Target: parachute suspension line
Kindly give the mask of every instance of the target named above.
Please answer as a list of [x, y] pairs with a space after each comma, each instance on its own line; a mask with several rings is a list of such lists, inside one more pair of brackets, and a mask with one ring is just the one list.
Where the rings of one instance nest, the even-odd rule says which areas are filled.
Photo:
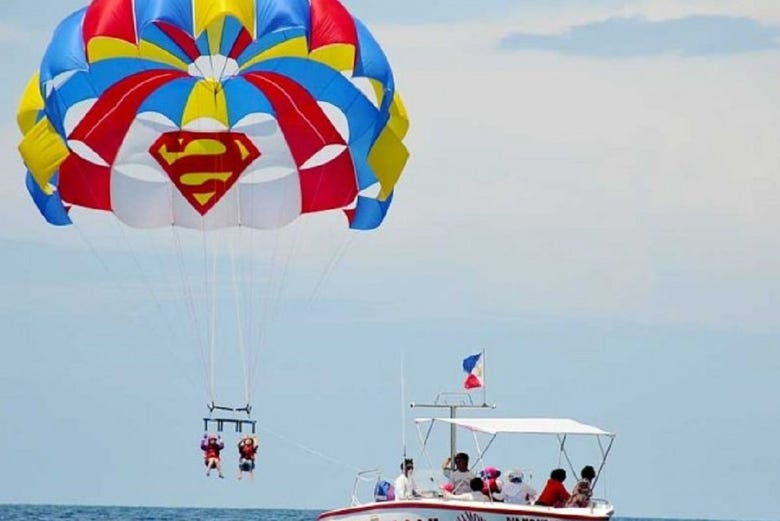
[[209, 352], [208, 377], [208, 382], [212, 405], [215, 400], [215, 322], [216, 307], [211, 289], [209, 276], [210, 272], [208, 254], [208, 243], [207, 236], [205, 232], [205, 223], [201, 222], [201, 237], [203, 257], [204, 288], [206, 309], [209, 309], [210, 316], [207, 329], [207, 339]]
[[[276, 233], [272, 258], [270, 266], [270, 274], [269, 283], [266, 292], [267, 297], [263, 320], [267, 324], [272, 321], [277, 312], [278, 306], [278, 300], [282, 292], [281, 285], [282, 287], [285, 278], [284, 273], [284, 261], [280, 260], [283, 256], [282, 251], [281, 228]], [[297, 222], [290, 225], [291, 229], [296, 228]]]
[[[84, 233], [75, 221], [72, 224], [77, 231], [79, 235], [82, 240], [87, 246], [106, 272], [110, 275], [111, 271], [107, 264], [89, 239]], [[112, 277], [112, 281], [118, 286], [118, 284]]]
[[235, 241], [230, 241], [230, 253], [234, 300], [236, 316], [238, 343], [239, 351], [242, 364], [242, 369], [244, 378], [245, 398], [248, 407], [251, 403], [251, 394], [249, 384], [248, 366], [247, 362], [241, 309], [240, 286], [236, 268], [236, 254]]
[[[177, 340], [179, 336], [175, 333], [175, 329], [170, 325], [167, 315], [156, 292], [155, 292], [134, 248], [127, 235], [125, 227], [120, 223], [119, 219], [115, 217], [110, 220], [119, 231], [122, 238], [141, 277], [146, 288], [152, 299], [170, 334], [168, 338]], [[169, 342], [163, 341], [162, 343], [165, 349], [179, 367], [185, 367], [179, 357], [171, 348]], [[198, 387], [184, 371], [177, 372], [184, 374], [189, 383], [196, 389]]]
[[[354, 238], [354, 235], [350, 235], [349, 239], [341, 244], [329, 261], [324, 270], [321, 274], [310, 295], [308, 300], [309, 308], [312, 305], [319, 292], [322, 285], [332, 272], [334, 267], [341, 259]], [[313, 193], [313, 200], [317, 199], [323, 186], [322, 179], [320, 179]]]
[[[117, 279], [112, 272], [108, 264], [91, 241], [78, 224], [74, 221], [72, 224], [76, 230], [80, 238], [88, 248], [92, 254], [98, 261], [120, 295], [124, 295], [128, 293], [129, 286], [123, 286]], [[159, 300], [149, 286], [147, 281], [147, 287], [152, 295], [155, 303], [160, 315], [164, 317], [164, 323], [168, 330], [171, 338], [175, 337], [174, 330], [163, 311], [163, 309]], [[180, 370], [178, 373], [184, 376], [185, 380], [195, 389], [199, 388], [187, 373]], [[181, 363], [176, 354], [171, 350], [169, 345], [165, 342], [164, 346], [169, 355], [178, 363]], [[128, 315], [134, 320], [138, 322], [138, 317], [132, 313]], [[159, 326], [155, 321], [150, 321], [156, 330]], [[140, 325], [148, 329], [149, 323], [139, 323]]]
[[[257, 282], [257, 264], [256, 253], [257, 243], [252, 236], [256, 231], [251, 229], [244, 232], [243, 226], [240, 230], [240, 234], [246, 234], [250, 236], [240, 240], [240, 244], [249, 244], [249, 252], [248, 269], [241, 271], [248, 275], [249, 280], [245, 282], [245, 286], [248, 290], [247, 301], [248, 305], [246, 306], [248, 319], [246, 321], [248, 353], [247, 384], [250, 396], [250, 401], [254, 389], [253, 384], [253, 371], [256, 366], [256, 360], [259, 356], [261, 336], [259, 332], [263, 329], [255, 323], [258, 323], [255, 294], [255, 286]], [[257, 342], [254, 341], [257, 336]]]
[[365, 470], [356, 466], [327, 455], [309, 447], [288, 437], [274, 431], [266, 427], [260, 426], [259, 430], [266, 433], [279, 440], [295, 447], [307, 453], [323, 460], [351, 470], [356, 473]]
[[[200, 229], [202, 248], [204, 304], [199, 307], [206, 321], [204, 325], [196, 324], [199, 330], [205, 330], [205, 337], [206, 345], [203, 350], [208, 349], [207, 381], [209, 390], [210, 403], [212, 406], [215, 402], [215, 336], [214, 313], [212, 308], [210, 321], [209, 318], [209, 308], [212, 296], [209, 284], [208, 239], [205, 224], [205, 219], [200, 219]], [[202, 114], [207, 111], [209, 103], [200, 98], [195, 98], [198, 113]], [[205, 131], [202, 120], [196, 120], [194, 125], [198, 131]], [[194, 306], [196, 301], [193, 297], [193, 306], [197, 315], [198, 308]], [[196, 63], [196, 68], [202, 73], [199, 66]]]
[[212, 360], [212, 385], [216, 391], [216, 377], [218, 329], [217, 330], [220, 291], [219, 290], [219, 276], [218, 278], [220, 246], [216, 237], [211, 237], [212, 240], [209, 247], [211, 251], [211, 271], [208, 276], [209, 291], [211, 311], [210, 312], [210, 332]]
[[267, 264], [267, 269], [264, 279], [266, 282], [263, 292], [259, 324], [257, 329], [256, 354], [251, 364], [252, 368], [250, 372], [250, 387], [254, 389], [254, 377], [256, 373], [259, 360], [259, 354], [267, 337], [267, 331], [271, 313], [272, 305], [272, 299], [277, 261], [280, 247], [281, 229], [276, 229], [273, 233], [273, 246], [271, 249], [271, 256], [270, 260]]
[[177, 265], [179, 272], [182, 286], [185, 296], [185, 305], [192, 327], [196, 332], [196, 340], [198, 344], [205, 380], [206, 394], [210, 403], [214, 402], [213, 387], [209, 387], [209, 364], [207, 360], [207, 349], [202, 326], [201, 327], [195, 306], [195, 300], [190, 282], [186, 270], [186, 266], [184, 260], [184, 251], [181, 238], [178, 229], [172, 225], [171, 228], [177, 255]]
[[287, 278], [289, 271], [290, 264], [297, 247], [301, 226], [295, 226], [292, 235], [292, 242], [287, 252], [282, 269], [281, 277], [278, 286], [278, 290], [275, 298], [276, 306], [272, 315], [271, 319], [275, 320], [279, 313], [279, 304], [287, 282]]
[[[280, 249], [280, 241], [281, 231], [277, 230], [272, 258], [270, 282], [267, 292], [269, 297], [266, 301], [266, 305], [263, 319], [264, 323], [258, 345], [262, 345], [263, 340], [268, 337], [264, 334], [268, 328], [268, 324], [275, 320], [279, 312], [281, 298], [285, 288], [290, 264], [294, 253], [297, 247], [298, 238], [300, 231], [300, 225], [298, 220], [290, 226], [293, 227], [291, 243], [288, 248], [286, 257], [283, 260], [278, 283], [274, 285], [274, 274], [277, 261], [277, 257]], [[259, 357], [255, 357], [251, 371], [250, 387], [254, 386], [254, 376], [256, 372]]]
[[[154, 236], [152, 232], [144, 234], [149, 245], [148, 250], [152, 252], [158, 266], [160, 266], [160, 274], [162, 277], [159, 287], [165, 287], [166, 285], [175, 286], [174, 277], [165, 271], [164, 267], [168, 265], [167, 258], [171, 253], [170, 246], [166, 248], [161, 248], [158, 241], [154, 241]], [[188, 345], [188, 339], [182, 337], [181, 328], [174, 328], [171, 324], [171, 318], [169, 314], [165, 313], [161, 301], [155, 297], [154, 300], [160, 315], [162, 316], [165, 324], [170, 333], [169, 338], [173, 345], [182, 346]], [[170, 344], [163, 340], [163, 343], [176, 362], [176, 365], [181, 368], [186, 367], [182, 361], [180, 351], [175, 351], [170, 349]], [[202, 388], [203, 384], [202, 380], [198, 385], [193, 381], [191, 375], [186, 371], [179, 371], [184, 373], [186, 378], [194, 388]], [[150, 292], [154, 297], [154, 291], [151, 291], [155, 285], [149, 283], [148, 277], [146, 277]], [[179, 313], [177, 309], [171, 306], [174, 310], [174, 321]], [[207, 396], [208, 396], [208, 389], [204, 389]], [[202, 340], [198, 343], [202, 348]], [[172, 225], [170, 229], [176, 229]], [[140, 263], [137, 263], [140, 270]], [[200, 340], [200, 334], [197, 339]], [[169, 245], [167, 241], [165, 245]]]
[[322, 273], [311, 293], [308, 300], [310, 307], [319, 296], [321, 288], [324, 284], [326, 280], [330, 279], [331, 274], [335, 271], [335, 267], [339, 264], [355, 240], [356, 234], [350, 234], [349, 238], [343, 242], [331, 258]]
[[[236, 304], [238, 314], [240, 309], [241, 318], [238, 323], [239, 329], [239, 338], [242, 345], [241, 354], [247, 403], [251, 403], [253, 393], [250, 383], [249, 369], [251, 365], [253, 352], [252, 345], [253, 332], [252, 323], [255, 317], [253, 301], [252, 300], [254, 280], [252, 276], [254, 265], [253, 247], [249, 233], [242, 224], [239, 224], [237, 234], [236, 261], [241, 269], [236, 269], [234, 263], [234, 285], [238, 285], [233, 292], [240, 301], [240, 304]], [[243, 258], [241, 254], [248, 251], [248, 259]]]

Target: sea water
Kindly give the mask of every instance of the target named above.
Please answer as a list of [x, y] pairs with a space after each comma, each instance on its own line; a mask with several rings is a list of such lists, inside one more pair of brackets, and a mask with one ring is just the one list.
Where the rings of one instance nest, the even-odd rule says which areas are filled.
[[[0, 521], [91, 521], [95, 520], [116, 521], [239, 521], [315, 521], [319, 511], [310, 510], [268, 509], [206, 509], [184, 508], [126, 507], [34, 505], [0, 505]], [[612, 521], [684, 521], [671, 519], [657, 519], [614, 517]]]
[[25, 505], [0, 505], [0, 521], [130, 521], [256, 521], [315, 521], [319, 511], [256, 509], [206, 509], [184, 508], [120, 507], [84, 506]]

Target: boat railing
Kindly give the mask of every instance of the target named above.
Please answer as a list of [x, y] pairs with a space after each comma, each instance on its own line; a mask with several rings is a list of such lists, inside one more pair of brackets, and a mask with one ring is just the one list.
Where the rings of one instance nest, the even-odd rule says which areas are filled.
[[596, 510], [612, 510], [613, 506], [608, 500], [601, 498], [590, 498], [589, 508], [592, 513]]
[[360, 497], [361, 484], [374, 482], [374, 487], [381, 481], [381, 471], [378, 469], [371, 469], [369, 470], [361, 471], [356, 474], [356, 476], [352, 492], [351, 501], [351, 506], [357, 506], [362, 504]]

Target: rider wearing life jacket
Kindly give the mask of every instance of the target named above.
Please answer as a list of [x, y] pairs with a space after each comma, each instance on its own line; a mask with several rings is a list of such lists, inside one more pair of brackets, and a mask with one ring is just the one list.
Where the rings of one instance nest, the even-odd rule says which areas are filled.
[[201, 442], [201, 449], [204, 453], [204, 464], [207, 466], [206, 475], [209, 476], [212, 469], [216, 469], [220, 478], [224, 478], [222, 471], [220, 456], [220, 452], [224, 447], [224, 443], [219, 435], [205, 433]]
[[238, 480], [242, 479], [243, 472], [249, 473], [250, 478], [253, 478], [253, 471], [255, 467], [255, 456], [259, 447], [259, 443], [257, 439], [249, 435], [245, 435], [238, 443], [237, 447], [239, 454], [239, 467]]

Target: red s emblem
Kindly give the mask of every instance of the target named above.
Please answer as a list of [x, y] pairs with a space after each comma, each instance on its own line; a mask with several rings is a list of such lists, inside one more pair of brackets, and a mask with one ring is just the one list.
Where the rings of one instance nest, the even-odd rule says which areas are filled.
[[180, 192], [201, 215], [205, 215], [232, 187], [246, 168], [262, 154], [245, 134], [233, 132], [197, 132], [181, 130], [162, 134], [152, 145], [149, 151], [168, 175]]

